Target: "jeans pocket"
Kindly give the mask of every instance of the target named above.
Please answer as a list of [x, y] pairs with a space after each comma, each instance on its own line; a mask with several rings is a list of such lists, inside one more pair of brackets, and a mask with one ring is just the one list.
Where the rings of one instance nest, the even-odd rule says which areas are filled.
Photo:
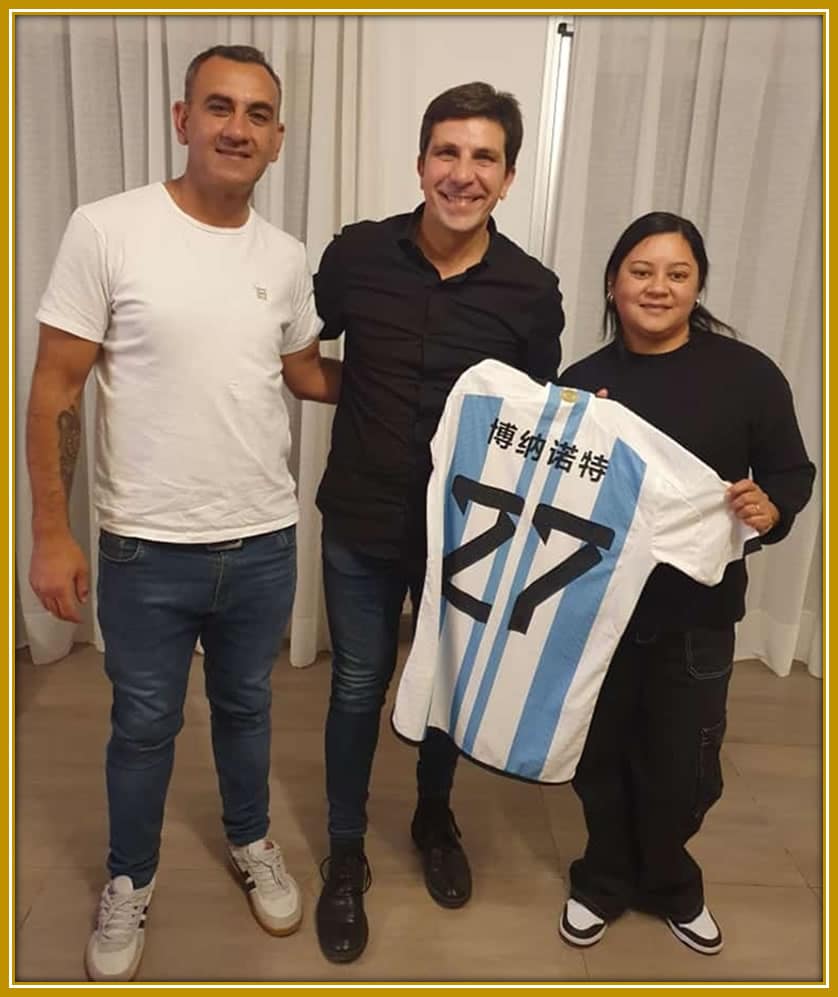
[[141, 548], [141, 542], [139, 538], [121, 536], [105, 530], [100, 530], [99, 539], [99, 552], [104, 559], [110, 562], [120, 564], [132, 562], [138, 558]]
[[720, 751], [726, 728], [726, 718], [722, 717], [719, 722], [707, 727], [701, 728], [698, 761], [696, 804], [694, 814], [697, 820], [701, 821], [708, 810], [721, 796], [723, 789], [723, 780], [720, 757]]
[[296, 547], [296, 524], [292, 525], [280, 530], [276, 531], [274, 535], [277, 546], [282, 551]]
[[726, 675], [732, 670], [735, 638], [734, 628], [721, 629], [695, 628], [685, 633], [684, 651], [687, 670], [691, 677], [698, 680], [716, 679]]

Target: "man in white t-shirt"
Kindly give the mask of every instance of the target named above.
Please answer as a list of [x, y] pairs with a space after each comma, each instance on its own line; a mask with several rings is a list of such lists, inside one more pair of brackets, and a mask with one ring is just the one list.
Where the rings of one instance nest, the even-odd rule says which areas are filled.
[[86, 559], [69, 531], [67, 505], [80, 439], [79, 401], [87, 375], [95, 368], [97, 404], [94, 500], [99, 522], [98, 614], [105, 643], [105, 669], [113, 685], [112, 728], [106, 763], [110, 827], [109, 880], [84, 960], [89, 977], [100, 981], [131, 980], [138, 969], [158, 859], [163, 814], [193, 649], [201, 639], [228, 853], [261, 927], [275, 935], [289, 934], [301, 923], [300, 893], [268, 831], [271, 671], [290, 614], [295, 584], [297, 503], [287, 461], [290, 439], [281, 381], [298, 397], [334, 403], [340, 390], [340, 363], [319, 357], [318, 321], [303, 245], [257, 216], [249, 204], [254, 185], [280, 152], [284, 128], [279, 121], [281, 83], [261, 53], [248, 46], [216, 46], [196, 56], [186, 74], [184, 99], [173, 104], [173, 127], [188, 153], [184, 175], [79, 207], [69, 223], [39, 310], [40, 342], [28, 412], [27, 451], [33, 498], [31, 585], [47, 610], [60, 619], [77, 621], [89, 588]]

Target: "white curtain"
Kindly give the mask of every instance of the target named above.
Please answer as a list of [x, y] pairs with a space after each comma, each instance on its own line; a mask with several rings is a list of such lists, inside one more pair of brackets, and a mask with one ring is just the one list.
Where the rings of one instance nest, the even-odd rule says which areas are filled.
[[[170, 104], [181, 95], [185, 68], [196, 52], [216, 43], [251, 43], [265, 52], [285, 84], [282, 112], [287, 134], [281, 155], [256, 188], [255, 206], [264, 216], [306, 243], [312, 270], [316, 270], [323, 248], [343, 223], [410, 210], [420, 199], [415, 169], [419, 120], [429, 99], [450, 85], [483, 78], [518, 95], [527, 121], [537, 121], [548, 17], [158, 16], [17, 16], [16, 21], [17, 180], [16, 227], [16, 378], [18, 643], [28, 642], [35, 662], [59, 659], [76, 639], [102, 641], [95, 624], [95, 587], [81, 627], [58, 622], [43, 611], [26, 582], [31, 548], [31, 499], [23, 459], [24, 420], [38, 331], [33, 318], [67, 219], [76, 205], [181, 172], [186, 151], [172, 140]], [[293, 445], [291, 463], [300, 499], [298, 583], [290, 635], [291, 663], [307, 666], [328, 643], [320, 569], [320, 517], [313, 503], [328, 448], [332, 409], [312, 403], [299, 404], [288, 397]], [[514, 194], [498, 212], [499, 223], [510, 236], [522, 242], [529, 221], [534, 154], [521, 156]], [[96, 571], [95, 525], [90, 504], [90, 470], [85, 452], [81, 453], [71, 504], [72, 527]], [[93, 424], [94, 394], [89, 385], [83, 406], [87, 440]], [[323, 344], [324, 352], [339, 356], [340, 344]], [[528, 134], [529, 150], [535, 149], [535, 130]]]
[[[315, 272], [323, 249], [342, 225], [357, 219], [357, 133], [360, 44], [360, 20], [354, 17], [315, 18], [308, 192], [317, 192], [306, 198], [306, 239], [310, 266]], [[314, 501], [328, 451], [333, 409], [316, 403], [303, 402], [301, 422], [296, 437], [302, 457], [295, 463], [301, 514], [298, 525], [298, 581], [290, 637], [290, 662], [301, 668], [312, 663], [318, 651], [328, 646], [320, 552], [320, 517]], [[342, 341], [321, 344], [323, 355], [340, 356]]]
[[[94, 640], [102, 648], [95, 614], [96, 529], [90, 500], [92, 473], [86, 447], [80, 456], [71, 503], [71, 528], [90, 558], [92, 593], [81, 627], [55, 620], [43, 610], [26, 582], [31, 548], [31, 496], [24, 463], [25, 411], [37, 345], [36, 309], [68, 217], [76, 205], [182, 172], [186, 151], [173, 140], [168, 109], [182, 93], [184, 71], [195, 53], [216, 43], [250, 43], [264, 51], [284, 82], [282, 116], [287, 132], [282, 155], [256, 188], [254, 204], [265, 217], [307, 243], [313, 269], [325, 244], [342, 222], [353, 216], [354, 106], [353, 64], [357, 59], [357, 18], [269, 17], [87, 17], [19, 16], [16, 20], [16, 440], [18, 459], [16, 474], [18, 617], [34, 661], [41, 663], [61, 658], [75, 640]], [[292, 660], [307, 665], [326, 642], [319, 588], [319, 525], [313, 499], [327, 451], [331, 409], [311, 403], [300, 405], [288, 396], [295, 447], [291, 457], [300, 487], [300, 578], [292, 625]], [[91, 378], [84, 397], [84, 437], [90, 442], [95, 402]]]
[[[38, 336], [33, 317], [66, 221], [75, 205], [181, 172], [186, 151], [174, 142], [168, 114], [192, 55], [219, 42], [252, 43], [266, 52], [284, 82], [283, 117], [287, 130], [282, 155], [256, 188], [256, 210], [306, 243], [313, 271], [329, 238], [346, 222], [410, 209], [420, 198], [415, 172], [416, 134], [422, 110], [430, 97], [454, 83], [483, 78], [518, 95], [524, 111], [526, 138], [512, 195], [497, 212], [502, 230], [524, 245], [529, 225], [547, 17], [17, 16], [16, 29], [16, 473], [18, 628], [37, 662], [57, 659], [77, 640], [97, 640], [93, 597], [81, 628], [58, 622], [43, 611], [26, 583], [31, 545], [29, 487], [23, 463], [24, 416]], [[820, 105], [820, 18], [810, 17], [582, 17], [578, 17], [557, 217], [555, 246], [545, 261], [560, 272], [570, 322], [563, 338], [566, 361], [598, 347], [601, 269], [619, 231], [637, 214], [656, 207], [692, 216], [706, 236], [711, 260], [708, 306], [778, 361], [791, 380], [807, 445], [820, 470]], [[759, 656], [782, 674], [797, 656], [820, 672], [820, 501], [815, 498], [783, 545], [752, 557], [748, 616], [739, 630], [739, 654]], [[292, 462], [300, 497], [298, 588], [291, 628], [291, 663], [306, 665], [328, 644], [321, 590], [318, 514], [313, 500], [326, 457], [331, 420], [329, 407], [289, 400], [293, 441]], [[82, 450], [71, 505], [72, 528], [84, 547], [94, 553], [96, 531], [90, 504], [90, 466]], [[89, 385], [83, 410], [88, 440], [95, 402]], [[337, 356], [338, 343], [323, 348]]]
[[565, 362], [577, 359], [600, 347], [603, 267], [619, 234], [634, 217], [651, 210], [669, 210], [693, 219], [704, 235], [711, 263], [706, 302], [711, 311], [737, 328], [743, 338], [775, 359], [790, 381], [806, 446], [819, 471], [814, 496], [788, 539], [749, 558], [748, 612], [737, 633], [737, 657], [758, 657], [778, 674], [787, 675], [795, 658], [805, 661], [811, 674], [821, 674], [821, 375], [822, 365], [821, 18], [812, 16], [706, 17], [581, 17], [576, 19], [563, 158], [559, 179], [557, 218], [549, 220], [557, 238], [549, 261], [561, 275], [569, 320], [564, 337]]

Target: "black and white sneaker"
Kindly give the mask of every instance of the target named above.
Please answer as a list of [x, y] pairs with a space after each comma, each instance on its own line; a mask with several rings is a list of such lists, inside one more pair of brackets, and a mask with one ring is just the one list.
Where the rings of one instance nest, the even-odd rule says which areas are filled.
[[595, 944], [603, 937], [607, 925], [605, 921], [583, 904], [570, 897], [565, 904], [559, 926], [559, 932], [562, 938], [571, 945], [585, 947]]
[[723, 948], [723, 940], [719, 926], [705, 905], [697, 917], [687, 922], [676, 922], [667, 918], [666, 922], [673, 933], [678, 939], [693, 950], [703, 954], [712, 955], [718, 953]]
[[298, 929], [302, 916], [302, 906], [299, 888], [293, 877], [287, 872], [281, 852], [277, 844], [269, 838], [263, 838], [244, 846], [235, 846], [228, 842], [228, 854], [232, 865], [246, 893], [256, 920], [266, 932], [276, 936], [288, 935]]

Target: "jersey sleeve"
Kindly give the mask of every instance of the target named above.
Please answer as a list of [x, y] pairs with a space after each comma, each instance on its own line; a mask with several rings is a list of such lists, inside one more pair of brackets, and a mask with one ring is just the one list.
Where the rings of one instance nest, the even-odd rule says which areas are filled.
[[393, 728], [404, 738], [419, 744], [425, 737], [433, 700], [435, 682], [442, 652], [439, 644], [442, 567], [444, 544], [445, 501], [454, 501], [446, 496], [447, 472], [444, 463], [453, 433], [451, 427], [457, 425], [463, 398], [455, 387], [449, 397], [430, 445], [434, 469], [430, 479], [426, 497], [428, 557], [415, 634], [398, 685], [392, 717]]
[[80, 208], [71, 217], [63, 236], [52, 270], [49, 281], [36, 314], [38, 321], [90, 341], [102, 343], [110, 321], [111, 299], [104, 237]]
[[703, 584], [714, 585], [721, 582], [727, 563], [742, 558], [746, 541], [757, 535], [756, 531], [744, 524], [731, 510], [726, 498], [727, 484], [710, 468], [684, 450], [672, 464], [673, 473], [661, 477], [657, 483], [657, 502], [653, 522], [652, 553], [658, 561], [669, 564]]
[[297, 279], [294, 286], [292, 307], [293, 311], [293, 319], [283, 331], [282, 354], [291, 354], [303, 349], [316, 339], [320, 331], [322, 323], [316, 311], [311, 274], [306, 259], [304, 246], [300, 243]]
[[620, 403], [610, 399], [591, 398], [591, 406], [608, 424], [618, 427], [619, 436], [632, 446], [653, 470], [649, 493], [653, 506], [650, 512], [652, 553], [656, 561], [671, 565], [701, 583], [711, 585], [720, 583], [728, 562], [743, 557], [745, 541], [757, 536], [756, 531], [742, 523], [730, 509], [726, 496], [728, 484], [709, 466], [676, 441]]

